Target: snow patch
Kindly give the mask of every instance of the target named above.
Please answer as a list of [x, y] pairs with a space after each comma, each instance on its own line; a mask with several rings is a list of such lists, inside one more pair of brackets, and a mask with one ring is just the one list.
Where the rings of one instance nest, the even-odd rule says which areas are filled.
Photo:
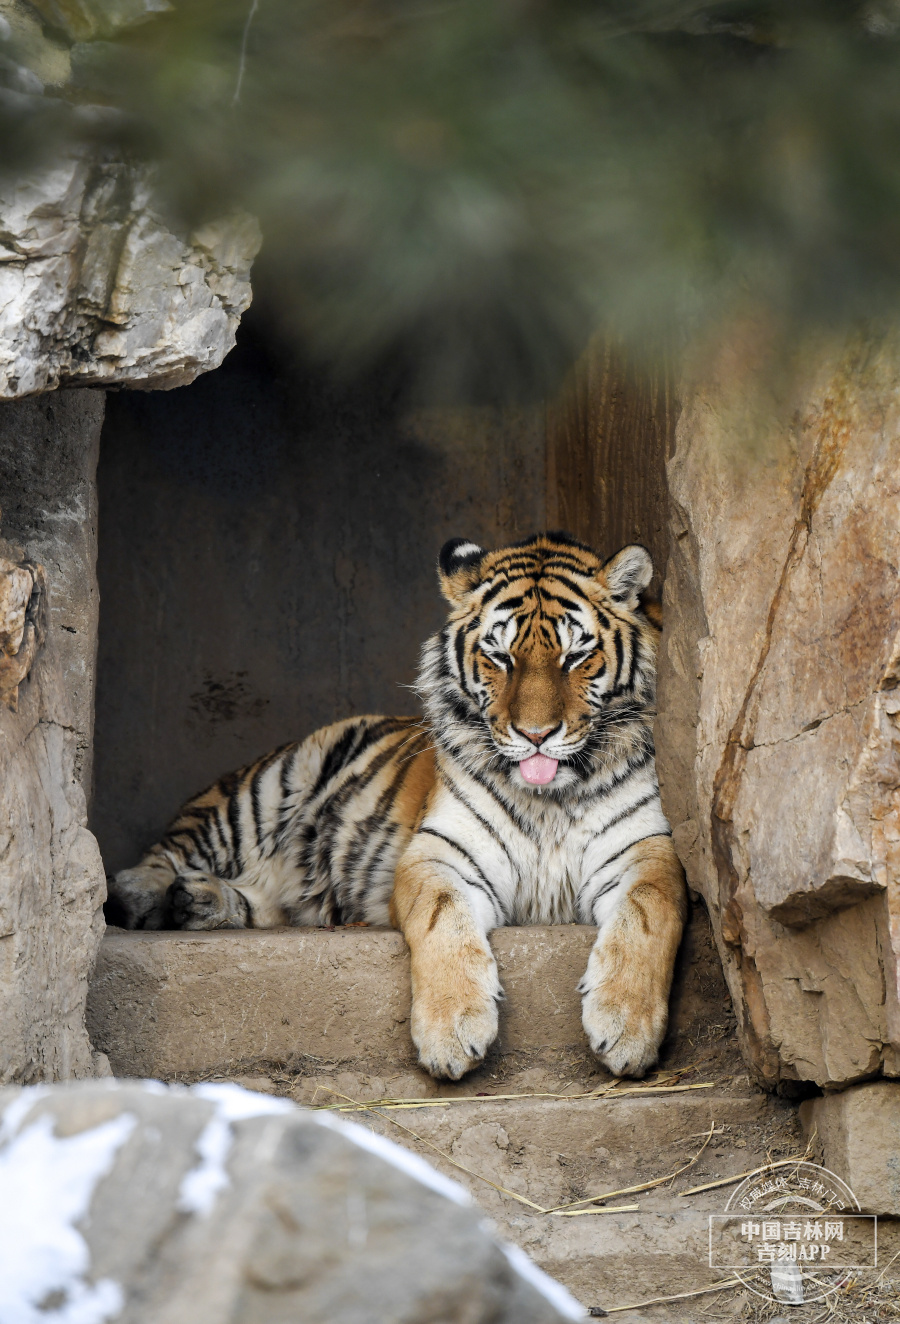
[[46, 1085], [36, 1085], [22, 1090], [18, 1097], [11, 1102], [3, 1112], [0, 1127], [0, 1145], [4, 1145], [16, 1135], [22, 1122], [38, 1100], [50, 1091]]
[[170, 1089], [173, 1088], [158, 1080], [153, 1078], [146, 1078], [139, 1083], [145, 1091], [156, 1095], [169, 1093]]
[[[90, 1249], [75, 1224], [86, 1215], [97, 1183], [112, 1170], [116, 1154], [134, 1130], [138, 1120], [127, 1112], [93, 1129], [60, 1139], [54, 1133], [54, 1118], [47, 1113], [17, 1135], [18, 1126], [43, 1090], [27, 1090], [5, 1110], [1, 1135], [6, 1144], [0, 1152], [0, 1317], [4, 1324], [103, 1324], [121, 1312], [125, 1299], [119, 1283], [107, 1278], [92, 1284], [85, 1280], [90, 1267]], [[45, 1310], [39, 1307], [51, 1298], [59, 1298], [60, 1304]]]
[[539, 1269], [524, 1251], [516, 1245], [501, 1243], [502, 1248], [510, 1264], [519, 1275], [533, 1286], [565, 1318], [575, 1320], [584, 1320], [586, 1315], [585, 1309], [563, 1285]]
[[207, 1083], [193, 1087], [189, 1093], [215, 1104], [216, 1112], [197, 1139], [196, 1149], [200, 1162], [184, 1176], [180, 1185], [177, 1206], [181, 1212], [205, 1216], [211, 1212], [218, 1196], [230, 1184], [225, 1165], [233, 1142], [232, 1122], [263, 1115], [289, 1113], [295, 1111], [294, 1105], [288, 1101], [256, 1093], [236, 1085]]
[[287, 1100], [249, 1090], [237, 1085], [228, 1083], [204, 1083], [192, 1087], [190, 1091], [192, 1095], [214, 1103], [219, 1116], [229, 1123], [268, 1114], [289, 1114], [298, 1112], [296, 1105]]

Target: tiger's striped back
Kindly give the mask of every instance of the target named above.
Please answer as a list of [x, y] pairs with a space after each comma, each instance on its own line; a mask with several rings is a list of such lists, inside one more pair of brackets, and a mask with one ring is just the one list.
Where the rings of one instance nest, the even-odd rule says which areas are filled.
[[435, 774], [431, 739], [419, 718], [362, 716], [318, 730], [303, 742], [284, 745], [221, 779], [186, 804], [163, 837], [150, 851], [139, 868], [156, 867], [170, 880], [181, 874], [199, 872], [253, 888], [257, 896], [248, 918], [254, 923], [326, 925], [362, 922], [386, 924], [396, 858], [413, 833]]

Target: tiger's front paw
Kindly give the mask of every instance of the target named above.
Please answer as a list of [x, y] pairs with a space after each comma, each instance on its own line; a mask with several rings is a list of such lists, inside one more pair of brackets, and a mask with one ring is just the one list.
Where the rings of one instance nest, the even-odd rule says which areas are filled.
[[587, 972], [579, 987], [583, 994], [582, 1021], [593, 1051], [613, 1075], [641, 1078], [656, 1062], [666, 1028], [668, 1016], [667, 996], [662, 993], [653, 979], [641, 978], [633, 971], [631, 979], [618, 982], [604, 978], [603, 961], [592, 956]]
[[434, 1077], [458, 1080], [481, 1062], [498, 1033], [497, 1001], [502, 994], [493, 958], [488, 959], [476, 970], [442, 970], [431, 979], [423, 980], [414, 997], [411, 1018], [411, 1030], [413, 1041], [418, 1051], [420, 1064]]
[[249, 927], [249, 907], [244, 897], [234, 888], [209, 874], [192, 873], [179, 876], [170, 887], [167, 899], [175, 927], [186, 930], [206, 930]]

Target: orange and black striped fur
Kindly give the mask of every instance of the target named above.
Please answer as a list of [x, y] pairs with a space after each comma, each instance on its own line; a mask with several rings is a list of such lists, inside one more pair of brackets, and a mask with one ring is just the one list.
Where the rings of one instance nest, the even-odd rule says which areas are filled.
[[652, 738], [658, 625], [640, 599], [653, 571], [645, 549], [629, 546], [606, 562], [564, 534], [546, 534], [491, 553], [459, 539], [444, 546], [438, 575], [451, 612], [444, 628], [424, 645], [418, 683], [425, 719], [365, 716], [337, 723], [223, 778], [189, 803], [138, 866], [115, 876], [110, 895], [129, 927], [202, 929], [366, 922], [400, 927], [411, 949], [413, 996], [411, 1029], [422, 1063], [432, 1074], [457, 1079], [481, 1060], [497, 1033], [498, 976], [486, 935], [497, 925], [579, 922], [596, 925], [599, 933], [582, 982], [583, 1022], [592, 1048], [613, 1073], [641, 1076], [654, 1062], [666, 1027], [668, 995], [684, 914], [684, 881], [659, 800]]

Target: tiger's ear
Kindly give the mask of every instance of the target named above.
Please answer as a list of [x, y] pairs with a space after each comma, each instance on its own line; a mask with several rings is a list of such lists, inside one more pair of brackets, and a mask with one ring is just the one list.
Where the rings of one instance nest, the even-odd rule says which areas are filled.
[[438, 560], [438, 569], [441, 592], [448, 602], [455, 606], [461, 605], [467, 595], [478, 583], [480, 566], [486, 550], [466, 539], [456, 538], [448, 541], [441, 549]]
[[625, 547], [607, 561], [603, 567], [601, 575], [613, 599], [623, 603], [627, 609], [633, 610], [637, 607], [639, 593], [648, 586], [653, 574], [653, 564], [648, 551], [642, 545], [634, 544]]

